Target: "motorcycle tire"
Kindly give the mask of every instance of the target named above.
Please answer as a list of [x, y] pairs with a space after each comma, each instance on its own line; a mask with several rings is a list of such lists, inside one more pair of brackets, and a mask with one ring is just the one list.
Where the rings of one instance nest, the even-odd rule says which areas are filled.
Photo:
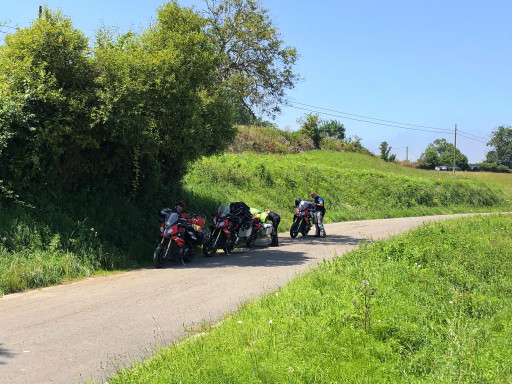
[[157, 268], [162, 268], [165, 266], [167, 259], [166, 261], [167, 246], [163, 244], [159, 244], [156, 249], [154, 253], [153, 260], [154, 266]]
[[195, 246], [186, 244], [184, 247], [183, 252], [182, 260], [185, 262], [191, 262], [195, 257]]
[[233, 236], [227, 239], [226, 240], [225, 246], [223, 249], [226, 254], [230, 254], [232, 252], [236, 245], [236, 238], [237, 237]]
[[245, 244], [249, 248], [253, 247], [257, 238], [257, 233], [255, 234], [253, 233], [247, 240]]
[[210, 237], [208, 241], [204, 243], [203, 248], [203, 255], [206, 257], [211, 257], [215, 256], [216, 252], [217, 252], [217, 248], [213, 248], [212, 245], [214, 238], [212, 237]]
[[299, 230], [299, 231], [303, 237], [307, 236], [307, 233], [308, 235], [310, 229], [305, 220], [302, 220]]
[[290, 229], [290, 237], [292, 238], [296, 238], [299, 232], [300, 221], [299, 220], [295, 220]]

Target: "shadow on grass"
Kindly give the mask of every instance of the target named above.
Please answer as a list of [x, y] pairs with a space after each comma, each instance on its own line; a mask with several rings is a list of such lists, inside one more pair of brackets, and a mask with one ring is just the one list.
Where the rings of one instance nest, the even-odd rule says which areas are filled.
[[13, 358], [14, 356], [15, 355], [8, 350], [2, 347], [2, 344], [0, 344], [0, 365], [5, 365], [6, 363], [6, 362], [2, 360], [5, 358]]

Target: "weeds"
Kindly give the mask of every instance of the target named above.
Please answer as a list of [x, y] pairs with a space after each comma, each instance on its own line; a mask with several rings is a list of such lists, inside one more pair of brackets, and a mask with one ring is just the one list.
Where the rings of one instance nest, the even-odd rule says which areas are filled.
[[369, 287], [370, 283], [369, 280], [363, 280], [362, 285], [354, 288], [358, 295], [358, 299], [353, 299], [352, 303], [354, 306], [357, 312], [361, 327], [366, 331], [369, 331], [371, 326], [371, 307], [370, 302], [375, 296], [377, 288], [373, 287], [371, 288]]

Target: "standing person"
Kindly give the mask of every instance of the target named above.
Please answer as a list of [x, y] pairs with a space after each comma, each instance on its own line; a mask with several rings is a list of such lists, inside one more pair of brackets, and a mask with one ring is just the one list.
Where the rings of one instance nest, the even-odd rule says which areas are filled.
[[311, 196], [314, 200], [313, 204], [314, 208], [315, 219], [316, 231], [315, 237], [321, 237], [325, 238], [326, 236], [325, 230], [323, 224], [323, 218], [325, 214], [325, 208], [324, 199], [315, 192], [311, 192]]
[[255, 208], [250, 209], [251, 214], [260, 218], [261, 222], [266, 222], [269, 218], [272, 223], [271, 243], [270, 246], [279, 246], [278, 241], [278, 228], [280, 221], [280, 216], [276, 213], [272, 211], [268, 210], [262, 211]]

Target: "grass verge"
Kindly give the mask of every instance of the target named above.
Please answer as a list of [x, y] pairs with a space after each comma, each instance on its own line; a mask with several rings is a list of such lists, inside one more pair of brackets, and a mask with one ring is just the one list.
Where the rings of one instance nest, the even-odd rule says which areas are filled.
[[298, 278], [280, 290], [245, 306], [237, 313], [229, 316], [218, 326], [176, 345], [161, 349], [147, 361], [120, 372], [109, 380], [110, 384], [133, 383], [453, 383], [512, 383], [512, 331], [510, 327], [512, 284], [512, 215], [487, 215], [433, 223], [389, 240], [364, 245], [357, 250], [323, 263], [316, 269]]

